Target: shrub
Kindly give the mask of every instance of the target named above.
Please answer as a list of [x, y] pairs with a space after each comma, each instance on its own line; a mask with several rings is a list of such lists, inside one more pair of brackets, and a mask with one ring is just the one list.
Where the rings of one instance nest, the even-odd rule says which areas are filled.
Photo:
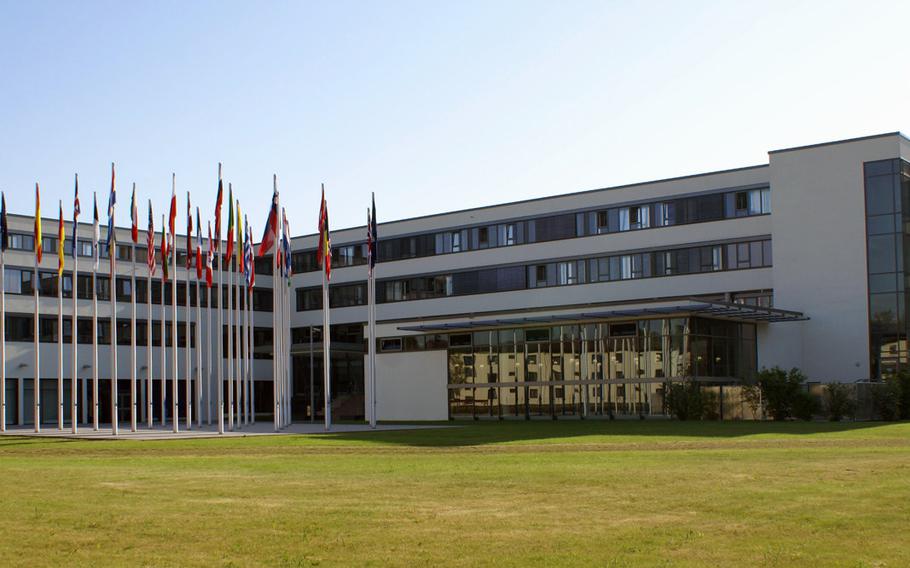
[[850, 385], [843, 383], [828, 383], [825, 388], [825, 406], [828, 416], [831, 421], [839, 421], [846, 417], [853, 417], [856, 407], [856, 403], [852, 395], [851, 389]]
[[[692, 381], [684, 381], [665, 384], [665, 388], [667, 408], [670, 414], [680, 420], [699, 420], [709, 418], [712, 409], [710, 406], [712, 397], [706, 396], [698, 384]], [[716, 396], [714, 399], [716, 405]]]
[[899, 408], [901, 391], [899, 381], [890, 379], [879, 383], [873, 383], [869, 385], [870, 398], [872, 409], [876, 418], [885, 421], [890, 421], [897, 420], [899, 416]]
[[816, 410], [816, 404], [806, 391], [804, 387], [806, 376], [796, 367], [787, 372], [777, 366], [770, 369], [763, 368], [757, 375], [757, 382], [761, 391], [766, 410], [773, 420], [786, 420], [793, 417], [805, 420], [811, 420]]

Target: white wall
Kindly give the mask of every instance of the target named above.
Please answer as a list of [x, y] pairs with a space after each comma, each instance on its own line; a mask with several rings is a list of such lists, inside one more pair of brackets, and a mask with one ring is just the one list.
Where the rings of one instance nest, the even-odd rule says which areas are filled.
[[379, 420], [446, 420], [448, 416], [447, 375], [447, 351], [426, 351], [424, 352], [392, 353], [377, 354], [377, 415]]
[[801, 311], [812, 319], [801, 324], [778, 324], [759, 334], [759, 366], [799, 366], [812, 380], [833, 381], [853, 381], [869, 378], [869, 339], [863, 162], [899, 157], [901, 140], [898, 134], [770, 153], [773, 250], [773, 280], [776, 307]]

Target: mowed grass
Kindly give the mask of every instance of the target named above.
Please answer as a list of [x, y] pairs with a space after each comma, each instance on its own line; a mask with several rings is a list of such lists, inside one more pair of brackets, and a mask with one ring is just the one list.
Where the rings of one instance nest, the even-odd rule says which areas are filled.
[[0, 566], [146, 565], [151, 566], [406, 566], [547, 565], [656, 566], [910, 566], [910, 424], [748, 423], [684, 423], [664, 421], [563, 421], [549, 422], [464, 423], [457, 428], [400, 432], [143, 442], [0, 438]]

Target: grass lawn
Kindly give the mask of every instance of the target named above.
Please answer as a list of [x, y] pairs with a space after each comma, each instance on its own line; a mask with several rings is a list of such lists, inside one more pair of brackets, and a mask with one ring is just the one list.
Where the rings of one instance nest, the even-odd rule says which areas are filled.
[[76, 565], [227, 566], [442, 565], [452, 566], [505, 565], [910, 566], [910, 423], [889, 424], [769, 423], [684, 423], [664, 421], [564, 421], [548, 422], [465, 423], [461, 428], [422, 431], [148, 442], [0, 438], [0, 566]]

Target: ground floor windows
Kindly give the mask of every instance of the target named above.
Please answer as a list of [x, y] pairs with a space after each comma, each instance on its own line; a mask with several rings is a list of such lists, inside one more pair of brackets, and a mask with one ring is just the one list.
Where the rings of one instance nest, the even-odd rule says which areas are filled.
[[712, 380], [720, 382], [733, 382], [752, 375], [756, 369], [755, 325], [694, 317], [682, 317], [535, 328], [493, 330], [449, 335], [448, 378], [450, 416], [478, 415], [531, 417], [602, 413], [610, 410], [646, 414], [663, 414], [663, 382], [670, 380]]

